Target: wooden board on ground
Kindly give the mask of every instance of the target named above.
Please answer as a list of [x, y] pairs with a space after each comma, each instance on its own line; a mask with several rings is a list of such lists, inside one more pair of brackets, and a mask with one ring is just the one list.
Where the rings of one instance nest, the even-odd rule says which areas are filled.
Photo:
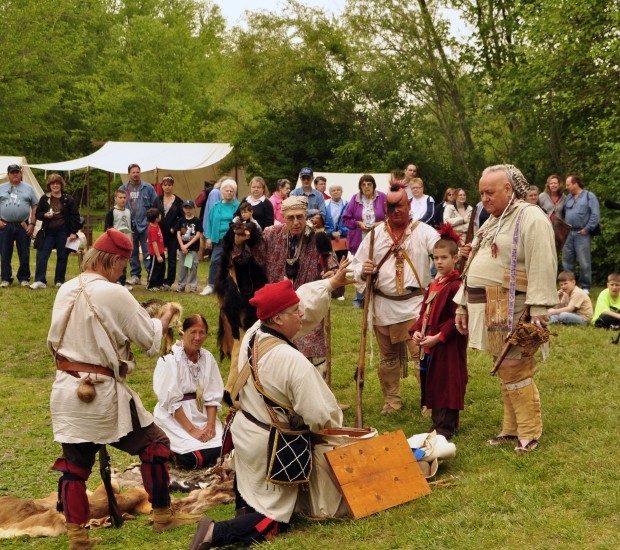
[[338, 484], [354, 518], [361, 518], [420, 497], [429, 494], [431, 490], [419, 467], [403, 431], [399, 431], [385, 434], [326, 452], [325, 457], [333, 472]]

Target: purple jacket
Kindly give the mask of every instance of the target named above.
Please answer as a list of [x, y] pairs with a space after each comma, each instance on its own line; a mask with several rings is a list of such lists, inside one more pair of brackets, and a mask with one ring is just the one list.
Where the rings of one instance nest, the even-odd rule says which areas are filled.
[[[350, 200], [342, 217], [342, 224], [350, 230], [347, 237], [348, 248], [352, 254], [355, 254], [363, 239], [363, 232], [356, 223], [362, 221], [362, 217], [363, 205], [360, 193], [356, 193]], [[375, 191], [375, 198], [373, 202], [375, 215], [375, 222], [380, 222], [385, 220], [386, 210], [386, 197], [385, 193], [379, 191]]]

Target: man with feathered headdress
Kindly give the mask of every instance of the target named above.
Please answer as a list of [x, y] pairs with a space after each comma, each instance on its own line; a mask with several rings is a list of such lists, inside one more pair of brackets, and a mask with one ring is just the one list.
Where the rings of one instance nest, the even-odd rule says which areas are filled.
[[[455, 299], [457, 303], [456, 328], [463, 334], [470, 333], [470, 346], [485, 349], [496, 357], [500, 355], [506, 337], [517, 323], [527, 305], [534, 325], [543, 328], [547, 325], [547, 309], [556, 303], [555, 279], [557, 266], [553, 229], [548, 218], [540, 208], [524, 201], [530, 186], [522, 173], [513, 165], [497, 165], [485, 169], [478, 185], [484, 207], [491, 216], [476, 233], [460, 290]], [[534, 449], [542, 432], [540, 396], [533, 379], [535, 368], [535, 358], [525, 356], [521, 347], [513, 346], [499, 368], [504, 404], [503, 430], [488, 443], [493, 445], [514, 441], [517, 451], [529, 451]]]
[[374, 227], [366, 236], [356, 252], [352, 265], [359, 292], [364, 288], [366, 277], [373, 276], [371, 292], [372, 298], [370, 305], [372, 321], [380, 352], [378, 373], [384, 400], [382, 415], [391, 414], [401, 409], [400, 377], [407, 378], [407, 348], [415, 356], [420, 354], [408, 331], [418, 317], [425, 290], [431, 282], [430, 259], [435, 244], [439, 239], [438, 233], [428, 225], [411, 218], [410, 202], [405, 191], [397, 185], [392, 187], [386, 197], [387, 207], [387, 221]]

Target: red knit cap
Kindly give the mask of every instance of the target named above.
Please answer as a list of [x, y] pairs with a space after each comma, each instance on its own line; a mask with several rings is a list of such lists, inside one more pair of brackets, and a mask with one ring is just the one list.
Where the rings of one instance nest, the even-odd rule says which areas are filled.
[[277, 283], [268, 284], [256, 292], [250, 303], [257, 308], [257, 315], [260, 320], [266, 320], [281, 312], [287, 308], [300, 302], [300, 299], [296, 293], [290, 280], [286, 279]]
[[110, 228], [97, 239], [92, 247], [98, 250], [119, 255], [129, 259], [133, 249], [133, 244], [130, 238], [121, 232], [113, 228]]

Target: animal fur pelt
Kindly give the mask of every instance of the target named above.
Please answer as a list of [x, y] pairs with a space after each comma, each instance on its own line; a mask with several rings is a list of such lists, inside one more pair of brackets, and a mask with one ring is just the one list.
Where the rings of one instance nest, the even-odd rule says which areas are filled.
[[[223, 250], [221, 258], [220, 269], [216, 277], [214, 288], [220, 307], [220, 314], [218, 332], [218, 345], [220, 349], [220, 358], [230, 357], [232, 349], [232, 341], [240, 339], [240, 328], [246, 330], [254, 324], [257, 319], [255, 307], [249, 304], [249, 300], [253, 297], [254, 293], [267, 283], [267, 276], [263, 266], [256, 262], [254, 256], [249, 256], [246, 261], [232, 263], [232, 257], [235, 233], [231, 227], [222, 239], [222, 246]], [[250, 229], [250, 237], [246, 242], [246, 246], [252, 251], [264, 246], [260, 229], [253, 223], [248, 225]], [[233, 268], [236, 282], [231, 275]]]
[[55, 510], [56, 493], [53, 493], [53, 502], [48, 503], [45, 499], [35, 500], [27, 500], [12, 496], [0, 497], [0, 539], [4, 539], [24, 536], [37, 537], [56, 537], [66, 532], [66, 525], [64, 516]]
[[[0, 539], [25, 536], [36, 537], [56, 537], [66, 533], [66, 523], [64, 515], [56, 510], [57, 492], [53, 492], [47, 498], [31, 500], [10, 496], [0, 497]], [[142, 488], [132, 488], [120, 494], [118, 482], [113, 487], [120, 512], [125, 519], [131, 519], [136, 514], [148, 514], [152, 511], [146, 491]], [[90, 518], [89, 525], [92, 529], [110, 525], [107, 496], [104, 488], [101, 484], [94, 492], [88, 494], [90, 510]]]
[[188, 496], [178, 499], [173, 499], [172, 504], [173, 508], [178, 511], [195, 514], [201, 514], [213, 507], [223, 504], [234, 502], [235, 498], [233, 487], [234, 479], [234, 472], [229, 466], [223, 465], [217, 465], [204, 472], [203, 481], [198, 482], [200, 486], [206, 485], [205, 487], [191, 491]]
[[171, 302], [167, 303], [157, 299], [153, 299], [140, 304], [147, 312], [151, 318], [161, 318], [165, 310], [165, 305], [174, 308], [174, 313], [170, 321], [168, 328], [164, 337], [164, 345], [162, 351], [162, 357], [169, 353], [174, 342], [174, 328], [176, 327], [179, 334], [182, 334], [182, 323], [181, 319], [183, 311], [182, 306], [176, 302]]
[[[194, 513], [201, 513], [217, 505], [233, 502], [235, 498], [233, 489], [234, 471], [232, 467], [232, 460], [229, 455], [223, 463], [208, 469], [190, 470], [181, 470], [171, 467], [169, 468], [170, 478], [170, 491], [189, 492], [188, 496], [181, 498], [172, 498], [172, 507], [179, 511]], [[112, 473], [113, 480], [123, 487], [137, 487], [142, 485], [139, 463], [134, 463], [121, 473], [116, 471]]]

